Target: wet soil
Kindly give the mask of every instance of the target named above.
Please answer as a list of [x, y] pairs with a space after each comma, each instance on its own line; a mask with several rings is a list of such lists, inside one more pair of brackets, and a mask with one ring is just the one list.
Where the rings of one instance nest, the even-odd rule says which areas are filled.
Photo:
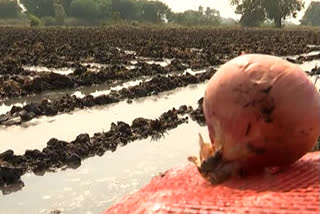
[[55, 100], [50, 100], [44, 99], [39, 103], [32, 103], [22, 106], [14, 106], [5, 114], [0, 115], [0, 124], [5, 126], [16, 125], [20, 124], [24, 121], [29, 121], [36, 117], [45, 115], [48, 116], [53, 116], [59, 113], [68, 113], [72, 111], [76, 108], [82, 109], [86, 107], [92, 107], [98, 105], [104, 105], [118, 102], [125, 99], [131, 99], [153, 95], [156, 95], [161, 92], [172, 90], [179, 87], [184, 87], [190, 84], [195, 84], [203, 82], [206, 80], [210, 79], [216, 70], [210, 69], [206, 72], [194, 75], [187, 73], [183, 75], [170, 75], [166, 77], [158, 75], [150, 80], [139, 84], [139, 85], [127, 88], [123, 88], [118, 91], [113, 91], [109, 94], [95, 97], [91, 95], [86, 96], [82, 98], [79, 98], [75, 96], [66, 95], [59, 99]]
[[[195, 132], [197, 126], [205, 129], [202, 107], [202, 99], [198, 92], [183, 93], [189, 87], [203, 85], [215, 72], [217, 66], [238, 55], [243, 51], [247, 53], [262, 53], [282, 56], [295, 63], [311, 62], [300, 66], [316, 81], [320, 73], [318, 65], [320, 45], [320, 30], [283, 30], [229, 29], [158, 29], [129, 27], [131, 28], [66, 28], [32, 29], [1, 28], [0, 35], [0, 106], [10, 102], [10, 111], [0, 115], [0, 133], [3, 138], [0, 153], [0, 189], [5, 196], [26, 188], [32, 192], [31, 197], [36, 194], [37, 181], [42, 184], [46, 183], [45, 177], [34, 176], [48, 174], [53, 177], [63, 177], [74, 171], [76, 178], [84, 175], [78, 172], [78, 167], [86, 161], [94, 161], [86, 168], [97, 170], [100, 174], [115, 173], [120, 169], [129, 171], [128, 166], [135, 168], [128, 158], [133, 152], [152, 156], [150, 163], [164, 162], [162, 170], [170, 168], [166, 155], [185, 149], [184, 142], [175, 142], [180, 140], [189, 141], [191, 135], [185, 132]], [[179, 94], [181, 99], [174, 98], [174, 105], [181, 106], [174, 109], [171, 102], [163, 107], [156, 106], [164, 103], [166, 98], [146, 107], [161, 109], [152, 113], [140, 111], [138, 115], [132, 115], [124, 120], [115, 116], [110, 120], [103, 118], [104, 114], [94, 114], [100, 119], [112, 122], [108, 131], [100, 131], [103, 122], [96, 123], [92, 114], [66, 124], [68, 118], [80, 116], [80, 112], [96, 111], [98, 107], [113, 114], [129, 115], [123, 113], [131, 102], [138, 102], [139, 98], [152, 99], [163, 96], [160, 93], [179, 89], [183, 92]], [[15, 195], [18, 199], [7, 197], [2, 199], [6, 204], [0, 211], [18, 211], [13, 206], [14, 200], [29, 201], [22, 199], [30, 196], [24, 193]], [[117, 162], [101, 162], [106, 154], [128, 148], [127, 152], [121, 156]], [[160, 145], [150, 145], [163, 153], [154, 150], [148, 155], [144, 150], [144, 146], [132, 146], [143, 139], [148, 139]], [[113, 198], [118, 187], [130, 183], [125, 172], [123, 180], [105, 196], [99, 185], [96, 195]], [[179, 129], [175, 139], [169, 142], [171, 147], [162, 148], [162, 144], [168, 143], [162, 138], [167, 132]], [[43, 139], [42, 135], [51, 136], [43, 141], [44, 146], [35, 148], [31, 141], [37, 138]], [[62, 196], [55, 202], [67, 200], [71, 207], [77, 198], [75, 191], [68, 200]], [[150, 171], [144, 171], [139, 178], [147, 182], [150, 178]], [[10, 136], [21, 134], [23, 128], [26, 139]], [[108, 94], [102, 90], [95, 93], [94, 88], [108, 88]], [[56, 191], [52, 187], [61, 181], [53, 180], [49, 191]], [[57, 123], [53, 122], [57, 117], [69, 116]], [[48, 117], [52, 126], [47, 126], [43, 119]], [[191, 154], [189, 150], [178, 157], [183, 158]], [[98, 205], [105, 208], [114, 200]], [[140, 81], [134, 85], [126, 86], [126, 82]], [[32, 131], [26, 127], [34, 123], [36, 128]], [[18, 144], [24, 144], [22, 152], [18, 152]], [[78, 122], [82, 129], [75, 128], [72, 123]], [[60, 129], [65, 129], [66, 134], [60, 136]], [[52, 207], [47, 203], [48, 207], [59, 210], [59, 206]], [[61, 190], [57, 190], [56, 196], [61, 195]], [[192, 72], [200, 69], [204, 71], [197, 73]], [[80, 94], [88, 89], [90, 93]], [[82, 207], [78, 212], [82, 212], [86, 209]], [[114, 109], [104, 108], [113, 105]], [[45, 195], [43, 199], [48, 200], [49, 196]], [[97, 207], [94, 201], [90, 206]], [[27, 209], [35, 211], [34, 206]], [[58, 131], [54, 126], [61, 126]], [[142, 102], [139, 108], [144, 109]], [[81, 205], [89, 205], [82, 201]], [[40, 133], [46, 129], [46, 134]], [[64, 170], [71, 168], [76, 170]], [[157, 167], [155, 171], [160, 172]], [[315, 54], [305, 54], [311, 52]]]
[[111, 124], [111, 128], [108, 132], [96, 133], [90, 138], [89, 134], [79, 134], [76, 139], [70, 142], [63, 141], [53, 138], [47, 142], [47, 146], [42, 151], [36, 150], [26, 150], [24, 155], [15, 155], [13, 150], [8, 150], [0, 154], [0, 187], [18, 183], [22, 174], [31, 171], [40, 175], [44, 173], [48, 170], [52, 170], [66, 166], [72, 168], [76, 168], [81, 165], [81, 160], [96, 155], [102, 156], [106, 151], [110, 151], [114, 152], [118, 146], [123, 146], [133, 141], [146, 138], [151, 136], [151, 139], [156, 140], [162, 137], [165, 132], [178, 126], [183, 123], [188, 122], [188, 117], [182, 117], [189, 114], [192, 119], [204, 125], [204, 118], [202, 108], [202, 97], [198, 103], [198, 108], [194, 111], [191, 106], [182, 105], [179, 109], [173, 109], [164, 113], [157, 119], [153, 120], [140, 117], [133, 120], [131, 125], [120, 121]]
[[[143, 75], [149, 75], [157, 73], [168, 73], [183, 70], [185, 66], [196, 69], [219, 65], [236, 56], [243, 51], [247, 53], [262, 53], [283, 56], [296, 55], [313, 51], [319, 50], [320, 38], [320, 31], [300, 30], [288, 30], [284, 31], [276, 30], [220, 29], [169, 29], [130, 28], [63, 28], [41, 29], [29, 29], [1, 28], [0, 37], [0, 98], [4, 99], [9, 97], [24, 96], [50, 90], [65, 89], [88, 85], [106, 83], [121, 79], [129, 79]], [[61, 75], [54, 73], [29, 71], [23, 66], [44, 66], [50, 68], [74, 68], [74, 73], [67, 75]], [[144, 64], [140, 57], [145, 57], [162, 60], [164, 58], [173, 59], [170, 65], [163, 69], [161, 66]], [[90, 65], [83, 66], [82, 63], [99, 63], [107, 66], [98, 69], [98, 72], [89, 72]], [[129, 71], [125, 66], [132, 65], [135, 60], [138, 64], [138, 68]], [[310, 57], [298, 58], [297, 61], [310, 60]], [[312, 60], [320, 56], [312, 56]]]

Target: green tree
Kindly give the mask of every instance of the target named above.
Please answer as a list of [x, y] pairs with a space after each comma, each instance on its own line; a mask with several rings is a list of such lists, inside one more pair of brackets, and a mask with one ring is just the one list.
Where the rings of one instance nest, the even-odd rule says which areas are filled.
[[155, 6], [154, 2], [152, 2], [146, 1], [142, 3], [141, 14], [141, 18], [146, 21], [153, 22], [155, 23], [158, 22], [158, 17], [156, 5]]
[[41, 18], [41, 22], [46, 26], [52, 26], [56, 25], [56, 19], [54, 17], [48, 16], [43, 17]]
[[245, 26], [258, 26], [259, 24], [267, 19], [273, 20], [274, 24], [281, 29], [283, 20], [290, 16], [296, 17], [297, 12], [303, 8], [304, 4], [303, 0], [230, 0], [232, 6], [236, 6], [236, 13], [242, 15], [241, 20], [240, 18], [240, 23]]
[[171, 11], [166, 4], [163, 3], [158, 1], [142, 1], [140, 2], [141, 6], [141, 10], [140, 15], [141, 13], [141, 19], [145, 20], [146, 21], [157, 23], [163, 22], [166, 17], [167, 20], [170, 15], [169, 14]]
[[198, 11], [200, 14], [201, 16], [204, 12], [204, 8], [200, 5], [198, 9]]
[[0, 0], [0, 18], [17, 18], [20, 12], [20, 9], [16, 1], [6, 0]]
[[311, 2], [310, 6], [309, 6], [304, 15], [301, 21], [301, 24], [305, 25], [320, 26], [320, 2]]
[[133, 0], [112, 0], [112, 13], [117, 12], [119, 13], [121, 19], [132, 20], [139, 20], [141, 14], [140, 13], [141, 10], [140, 9], [137, 1]]
[[304, 1], [300, 0], [267, 0], [269, 1], [264, 1], [264, 6], [266, 9], [266, 17], [274, 21], [275, 25], [280, 28], [282, 27], [283, 20], [284, 20], [288, 17], [292, 16], [292, 17], [296, 18], [297, 12], [302, 10], [304, 6]]
[[263, 0], [231, 0], [231, 5], [236, 6], [235, 14], [236, 13], [241, 15], [240, 21], [239, 21], [242, 26], [255, 27], [259, 26], [265, 19], [266, 18], [265, 14], [265, 10], [263, 6]]
[[34, 16], [41, 17], [50, 16], [54, 17], [55, 13], [54, 8], [54, 4], [55, 0], [21, 0], [21, 2], [26, 8], [28, 13], [31, 14], [36, 15]]
[[220, 17], [220, 12], [218, 10], [212, 9], [209, 7], [207, 7], [205, 13], [206, 16], [209, 17]]
[[64, 20], [66, 15], [65, 12], [64, 7], [60, 4], [55, 3], [54, 6], [55, 12], [55, 16], [56, 24], [61, 25], [65, 24], [64, 23]]
[[70, 11], [72, 16], [78, 18], [91, 20], [92, 19], [96, 19], [100, 13], [97, 2], [93, 0], [73, 0], [70, 6]]
[[174, 17], [173, 22], [178, 24], [190, 26], [195, 25], [211, 25], [215, 26], [220, 24], [220, 17], [219, 12], [213, 9], [207, 8], [207, 10], [206, 12], [199, 10], [197, 11], [189, 10], [182, 13], [176, 13]]
[[30, 25], [31, 27], [38, 26], [42, 23], [41, 22], [39, 18], [33, 15], [29, 15], [30, 23]]
[[112, 0], [97, 0], [97, 5], [99, 9], [99, 13], [98, 17], [102, 19], [111, 18], [112, 16]]
[[71, 7], [72, 0], [60, 0], [55, 3], [59, 3], [63, 6], [66, 16], [71, 16], [70, 5]]

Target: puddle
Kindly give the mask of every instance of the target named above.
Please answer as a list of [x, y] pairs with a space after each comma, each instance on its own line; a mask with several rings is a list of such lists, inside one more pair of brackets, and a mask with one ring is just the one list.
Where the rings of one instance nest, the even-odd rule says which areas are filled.
[[298, 65], [305, 71], [310, 71], [317, 66], [319, 66], [320, 68], [320, 59], [318, 60], [316, 60], [304, 62], [301, 64]]
[[320, 48], [320, 45], [307, 45], [307, 47], [312, 48]]
[[159, 65], [163, 67], [165, 67], [169, 65], [170, 65], [173, 60], [174, 59], [168, 59], [164, 58], [163, 61], [157, 61], [151, 60], [147, 60], [146, 63], [150, 64], [154, 64]]
[[8, 100], [2, 101], [0, 103], [0, 114], [4, 114], [5, 113], [11, 109], [13, 105], [19, 106], [33, 102], [38, 103], [43, 99], [57, 99], [65, 95], [66, 94], [74, 95], [80, 98], [90, 94], [94, 96], [98, 96], [102, 94], [106, 94], [110, 93], [111, 90], [119, 90], [125, 87], [134, 86], [139, 84], [140, 82], [149, 80], [151, 78], [145, 77], [136, 80], [124, 82], [122, 83], [117, 83], [110, 85], [103, 84], [94, 86], [86, 87], [79, 89], [59, 90], [46, 92], [32, 96], [19, 98], [12, 98]]
[[[69, 214], [84, 213], [100, 213], [129, 193], [137, 190], [149, 182], [152, 177], [173, 167], [186, 163], [187, 156], [198, 153], [198, 132], [203, 133], [203, 137], [208, 142], [207, 129], [189, 120], [189, 124], [184, 124], [173, 130], [169, 131], [165, 138], [153, 143], [148, 139], [134, 142], [124, 147], [119, 148], [115, 153], [108, 152], [102, 157], [94, 157], [83, 161], [81, 166], [75, 170], [70, 169], [53, 173], [47, 173], [43, 176], [37, 176], [29, 174], [22, 177], [25, 187], [20, 191], [7, 195], [0, 196], [0, 213], [18, 214], [23, 213], [47, 213], [57, 209]], [[125, 102], [83, 110], [79, 110], [69, 114], [64, 114], [53, 117], [42, 117], [27, 123], [25, 127], [15, 126], [0, 129], [0, 152], [10, 149], [14, 150], [16, 154], [23, 154], [26, 149], [42, 149], [51, 137], [55, 137], [61, 140], [74, 140], [79, 133], [89, 133], [92, 137], [92, 133], [109, 130], [110, 122], [122, 121], [130, 123], [137, 117], [154, 118], [173, 107], [178, 108], [181, 104], [191, 105], [196, 107], [198, 99], [203, 96], [206, 83], [196, 85], [191, 85], [187, 87], [145, 98], [137, 99], [129, 105]], [[111, 88], [105, 85], [86, 88], [82, 90], [57, 91], [22, 99], [16, 99], [22, 102], [36, 102], [45, 97], [61, 96], [67, 93], [83, 96], [87, 94], [98, 95], [107, 93], [111, 90], [116, 90], [137, 84], [142, 80], [135, 80]], [[302, 70], [309, 71], [320, 63], [320, 59], [301, 64]], [[0, 104], [0, 112], [7, 108], [7, 103], [16, 102], [12, 99]], [[188, 69], [184, 71], [192, 74], [205, 72], [205, 70], [195, 71]], [[320, 87], [320, 79], [317, 84], [318, 90]], [[315, 80], [316, 76], [311, 78]]]
[[128, 55], [136, 55], [136, 51], [126, 50], [124, 50], [124, 53]]
[[315, 76], [311, 77], [311, 79], [315, 84], [316, 82], [316, 86], [318, 90], [319, 92], [320, 90], [320, 76]]
[[202, 73], [204, 73], [208, 70], [206, 69], [197, 70], [193, 70], [189, 68], [187, 69], [183, 72], [184, 73], [180, 75], [186, 75], [188, 73], [194, 75]]
[[[1, 104], [0, 105], [0, 114], [3, 114], [11, 110], [12, 106], [13, 105], [6, 105], [3, 103]], [[17, 103], [16, 106], [21, 107], [22, 107], [27, 104], [26, 103], [26, 102], [22, 103]]]
[[169, 131], [165, 137], [156, 142], [150, 142], [150, 139], [140, 141], [136, 141], [124, 147], [120, 148], [114, 153], [108, 152], [102, 157], [95, 157], [85, 160], [77, 170], [72, 170], [60, 171], [56, 173], [48, 173], [40, 177], [32, 174], [22, 177], [25, 186], [21, 191], [0, 197], [0, 213], [20, 214], [23, 209], [23, 213], [47, 213], [55, 209], [59, 209], [69, 214], [86, 213], [101, 213], [113, 204], [129, 193], [136, 191], [148, 183], [152, 178], [160, 173], [177, 166], [187, 163], [187, 156], [198, 153], [198, 132], [202, 133], [206, 142], [208, 140], [206, 127], [201, 127], [191, 121], [189, 124], [184, 124], [173, 130]]
[[191, 48], [191, 52], [202, 52], [203, 50], [204, 49], [196, 48]]
[[281, 57], [285, 59], [288, 58], [296, 60], [298, 57], [306, 57], [315, 56], [320, 54], [320, 51], [316, 50], [318, 51], [313, 51], [311, 52], [298, 55], [292, 55]]
[[136, 66], [134, 66], [140, 62], [144, 62], [150, 65], [152, 64], [161, 65], [159, 66], [165, 67], [169, 65], [170, 65], [173, 60], [174, 59], [169, 59], [165, 58], [161, 61], [158, 61], [151, 58], [143, 57], [137, 57], [138, 60], [131, 60], [130, 63], [131, 65], [125, 67], [130, 70], [131, 70], [137, 67]]
[[92, 93], [89, 94], [95, 97], [106, 94], [109, 94], [112, 90], [116, 90], [117, 91], [123, 89], [121, 88], [126, 88], [139, 85], [139, 84], [143, 82], [142, 80], [134, 80], [136, 81], [131, 81], [124, 83], [124, 84], [113, 87], [109, 88], [111, 89], [105, 90], [98, 91], [100, 90], [98, 90]]
[[136, 68], [136, 66], [134, 65], [126, 65], [125, 68], [129, 70], [132, 70]]
[[86, 67], [88, 71], [95, 72], [99, 72], [100, 70], [100, 69], [109, 67], [111, 65], [105, 64], [104, 64], [89, 62], [91, 63], [80, 63], [81, 65]]
[[79, 110], [69, 114], [63, 114], [52, 117], [41, 117], [24, 124], [24, 127], [20, 126], [13, 126], [0, 129], [0, 137], [1, 141], [0, 148], [0, 152], [6, 151], [8, 149], [13, 149], [16, 154], [23, 154], [26, 149], [37, 149], [41, 150], [45, 147], [47, 142], [53, 137], [63, 140], [70, 141], [75, 139], [78, 134], [83, 133], [88, 133], [91, 137], [94, 132], [108, 131], [110, 127], [111, 122], [122, 121], [130, 123], [137, 117], [154, 118], [160, 116], [160, 114], [174, 107], [179, 108], [182, 104], [197, 106], [197, 102], [203, 95], [206, 83], [204, 83], [197, 85], [191, 85], [184, 88], [180, 88], [169, 92], [162, 93], [156, 96], [152, 96], [145, 98], [135, 99], [133, 103], [129, 105], [124, 101], [119, 103], [103, 106], [99, 106], [84, 110]]
[[106, 64], [94, 63], [80, 63], [81, 65], [91, 68], [98, 68], [98, 69], [107, 67], [110, 66]]
[[117, 47], [116, 46], [117, 51], [120, 51], [118, 52], [123, 51], [125, 54], [130, 55], [136, 55], [136, 51], [128, 50], [122, 50], [121, 48]]
[[[94, 97], [105, 94], [109, 94], [113, 90], [120, 90], [123, 88], [127, 88], [131, 86], [135, 86], [140, 84], [141, 82], [150, 80], [154, 76], [144, 76], [135, 80], [122, 82], [120, 81], [113, 84], [106, 85], [106, 84], [92, 86], [88, 87], [84, 87], [80, 89], [69, 89], [50, 91], [44, 92], [40, 94], [35, 95], [26, 97], [15, 98], [7, 99], [9, 100], [0, 101], [0, 114], [4, 114], [11, 109], [13, 105], [20, 106], [23, 104], [27, 104], [33, 102], [37, 103], [44, 99], [57, 99], [67, 94], [74, 95], [80, 98], [82, 98], [88, 95], [93, 95]], [[188, 72], [194, 74], [206, 72], [205, 70], [194, 71], [188, 68], [184, 73]], [[175, 74], [181, 75], [181, 74], [173, 72], [169, 74], [160, 75], [168, 77], [167, 76]]]
[[139, 62], [144, 62], [151, 65], [151, 64], [155, 64], [159, 65], [163, 67], [165, 67], [169, 65], [170, 65], [173, 60], [173, 59], [164, 58], [161, 60], [156, 60], [152, 58], [146, 57], [137, 57], [136, 56], [137, 60], [133, 60], [129, 62], [134, 65], [138, 63]]
[[306, 56], [315, 56], [320, 54], [320, 51], [313, 51], [307, 54], [304, 55]]
[[[5, 113], [12, 108], [13, 105], [18, 106], [20, 106], [31, 103], [31, 102], [35, 102], [35, 103], [39, 102], [43, 99], [56, 99], [65, 95], [66, 93], [71, 94], [75, 92], [77, 90], [73, 89], [69, 89], [71, 90], [62, 90], [50, 91], [39, 94], [32, 96], [16, 98], [13, 98], [6, 100], [0, 102], [0, 114], [4, 114]], [[97, 86], [92, 86], [94, 87], [89, 87], [82, 90], [86, 91], [93, 92], [97, 90]], [[102, 86], [102, 85], [98, 87], [110, 87], [108, 86]]]
[[85, 94], [81, 91], [77, 91], [71, 94], [72, 95], [74, 95], [80, 98], [82, 98], [86, 96], [87, 95], [93, 95], [91, 96], [96, 97], [102, 95], [106, 95], [110, 93], [115, 90], [116, 91], [123, 89], [121, 88], [126, 88], [138, 85], [144, 81], [144, 80], [139, 79], [141, 80], [129, 81], [124, 83], [120, 85], [112, 87], [108, 89], [104, 89], [100, 90], [98, 89], [94, 92]]
[[40, 66], [24, 66], [22, 67], [26, 70], [38, 72], [51, 72], [63, 75], [68, 75], [73, 73], [74, 71], [74, 69], [70, 68], [58, 68], [60, 69], [51, 68]]

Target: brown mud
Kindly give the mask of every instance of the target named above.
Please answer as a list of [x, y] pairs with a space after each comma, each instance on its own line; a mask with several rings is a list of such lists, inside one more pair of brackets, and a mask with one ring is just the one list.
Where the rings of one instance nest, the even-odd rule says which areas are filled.
[[[109, 28], [60, 28], [40, 29], [18, 28], [1, 28], [0, 35], [0, 103], [14, 98], [40, 95], [45, 92], [55, 92], [92, 86], [107, 85], [111, 86], [118, 82], [135, 80], [141, 77], [150, 78], [137, 85], [122, 89], [98, 96], [89, 95], [82, 97], [67, 95], [52, 99], [43, 99], [39, 101], [20, 105], [15, 105], [7, 113], [0, 115], [0, 126], [19, 125], [40, 116], [53, 116], [95, 106], [112, 104], [125, 100], [130, 101], [137, 98], [146, 97], [192, 84], [202, 83], [209, 79], [216, 71], [213, 67], [220, 65], [243, 52], [269, 54], [286, 57], [290, 61], [298, 63], [320, 59], [320, 54], [308, 55], [301, 55], [314, 51], [319, 51], [320, 39], [320, 30], [285, 30], [229, 29], [177, 29], [165, 28], [161, 29], [143, 28]], [[18, 189], [24, 186], [21, 176], [28, 172], [32, 172], [38, 175], [61, 168], [78, 168], [84, 159], [95, 156], [101, 156], [107, 151], [115, 151], [120, 146], [124, 146], [134, 141], [150, 137], [155, 140], [170, 130], [175, 128], [191, 119], [204, 126], [205, 122], [202, 110], [202, 99], [200, 99], [196, 110], [183, 104], [180, 108], [169, 110], [156, 119], [145, 119], [142, 115], [134, 120], [131, 125], [120, 121], [112, 124], [109, 131], [96, 133], [91, 136], [87, 133], [79, 134], [74, 140], [69, 142], [52, 138], [47, 142], [47, 146], [41, 150], [26, 150], [23, 155], [16, 155], [12, 149], [0, 153], [0, 189], [8, 194], [8, 187], [15, 183]], [[67, 68], [74, 71], [67, 75], [51, 72], [29, 69], [36, 66], [57, 69]], [[312, 76], [320, 75], [319, 67], [315, 67], [306, 73]], [[206, 69], [204, 73], [189, 74], [185, 69]], [[158, 64], [147, 63], [148, 60], [161, 62], [169, 59], [170, 63], [163, 66]], [[296, 55], [299, 57], [287, 57]]]
[[123, 88], [118, 91], [112, 91], [110, 94], [94, 97], [90, 95], [80, 98], [73, 96], [67, 94], [60, 99], [52, 100], [43, 99], [40, 103], [30, 103], [21, 107], [19, 106], [14, 106], [5, 114], [0, 115], [0, 125], [8, 126], [21, 124], [24, 121], [29, 121], [36, 117], [45, 115], [48, 116], [53, 116], [59, 113], [68, 113], [78, 108], [82, 109], [86, 107], [88, 108], [93, 106], [110, 104], [120, 102], [121, 100], [145, 97], [158, 94], [158, 93], [175, 89], [179, 87], [184, 87], [190, 84], [195, 84], [203, 82], [211, 78], [211, 76], [215, 73], [216, 69], [210, 69], [203, 73], [192, 75], [188, 73], [181, 75], [170, 75], [166, 77], [158, 75], [150, 80], [128, 88]]
[[86, 133], [78, 135], [75, 140], [69, 142], [63, 141], [53, 138], [48, 141], [46, 146], [42, 151], [36, 150], [26, 150], [24, 155], [15, 155], [13, 150], [8, 150], [0, 154], [0, 188], [4, 188], [8, 185], [15, 184], [21, 182], [20, 177], [27, 172], [33, 171], [36, 175], [42, 175], [47, 171], [53, 171], [58, 168], [65, 167], [76, 168], [80, 166], [83, 159], [97, 155], [102, 156], [106, 151], [110, 151], [114, 152], [118, 146], [124, 146], [133, 141], [150, 137], [153, 141], [162, 137], [168, 130], [173, 129], [183, 123], [187, 123], [189, 118], [188, 115], [194, 120], [203, 125], [205, 124], [202, 108], [202, 97], [198, 103], [198, 108], [194, 110], [191, 106], [182, 105], [178, 110], [174, 108], [164, 113], [157, 119], [146, 119], [141, 117], [134, 119], [131, 125], [120, 121], [111, 124], [111, 129], [107, 132], [96, 133], [91, 137]]
[[[199, 69], [219, 65], [236, 56], [243, 51], [247, 53], [259, 53], [286, 56], [301, 54], [319, 50], [320, 40], [320, 31], [300, 30], [288, 30], [284, 31], [276, 30], [226, 29], [174, 29], [166, 28], [162, 29], [142, 28], [68, 28], [34, 29], [1, 28], [0, 37], [0, 99], [12, 97], [23, 96], [35, 94], [50, 90], [73, 88], [95, 84], [110, 83], [116, 80], [130, 79], [145, 75], [174, 72], [187, 67], [194, 69]], [[45, 72], [35, 72], [22, 68], [25, 66], [44, 66], [50, 68], [74, 68], [74, 73], [67, 75], [62, 75]], [[161, 60], [165, 58], [174, 60], [166, 69], [154, 65], [150, 66], [142, 64], [141, 57], [146, 57]], [[99, 68], [97, 72], [89, 72], [90, 65], [84, 66], [80, 63], [101, 63], [108, 67]], [[138, 69], [129, 71], [125, 66], [132, 65], [132, 61], [138, 61]], [[301, 57], [295, 61], [310, 60], [320, 57], [319, 56]]]

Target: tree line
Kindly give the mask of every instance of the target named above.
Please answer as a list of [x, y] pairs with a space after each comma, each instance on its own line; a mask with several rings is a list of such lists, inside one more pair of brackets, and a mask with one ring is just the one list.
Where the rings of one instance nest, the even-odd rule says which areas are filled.
[[[21, 0], [21, 2], [27, 10], [26, 14], [31, 21], [31, 25], [37, 25], [41, 22], [47, 25], [64, 25], [67, 18], [76, 19], [78, 23], [96, 24], [106, 22], [118, 22], [122, 20], [153, 23], [177, 23], [183, 25], [218, 25], [222, 22], [230, 22], [230, 20], [222, 18], [217, 10], [199, 7], [198, 11], [189, 10], [182, 13], [175, 13], [165, 4], [159, 1], [137, 0]], [[21, 9], [16, 1], [8, 0], [0, 0], [0, 18], [12, 18], [21, 16]]]
[[[267, 20], [274, 22], [274, 26], [281, 28], [284, 22], [288, 17], [292, 17], [296, 18], [297, 12], [301, 11], [304, 7], [304, 1], [300, 0], [230, 0], [231, 4], [236, 7], [235, 12], [241, 15], [240, 24], [244, 26], [254, 27], [258, 27]], [[306, 25], [320, 26], [320, 2], [313, 1], [307, 9], [303, 18], [300, 23]]]
[[[208, 7], [204, 8], [200, 6], [198, 10], [190, 10], [180, 13], [175, 13], [165, 4], [159, 1], [139, 0], [20, 0], [26, 9], [25, 15], [21, 14], [21, 9], [17, 1], [13, 0], [0, 0], [0, 19], [16, 18], [26, 16], [31, 20], [31, 25], [38, 25], [42, 23], [45, 25], [62, 25], [66, 24], [66, 19], [72, 19], [81, 24], [100, 24], [106, 22], [118, 22], [122, 20], [153, 23], [172, 23], [189, 26], [198, 25], [208, 25], [215, 26], [223, 24], [235, 24], [235, 20], [222, 18], [217, 10]], [[295, 17], [298, 11], [302, 10], [305, 3], [301, 0], [230, 0], [230, 4], [234, 7], [236, 13], [241, 15], [239, 22], [240, 25], [250, 27], [256, 27], [260, 26], [267, 21], [272, 21], [276, 27], [282, 27], [285, 20], [291, 16]], [[307, 25], [320, 26], [320, 2], [312, 2], [308, 8], [300, 24]]]

